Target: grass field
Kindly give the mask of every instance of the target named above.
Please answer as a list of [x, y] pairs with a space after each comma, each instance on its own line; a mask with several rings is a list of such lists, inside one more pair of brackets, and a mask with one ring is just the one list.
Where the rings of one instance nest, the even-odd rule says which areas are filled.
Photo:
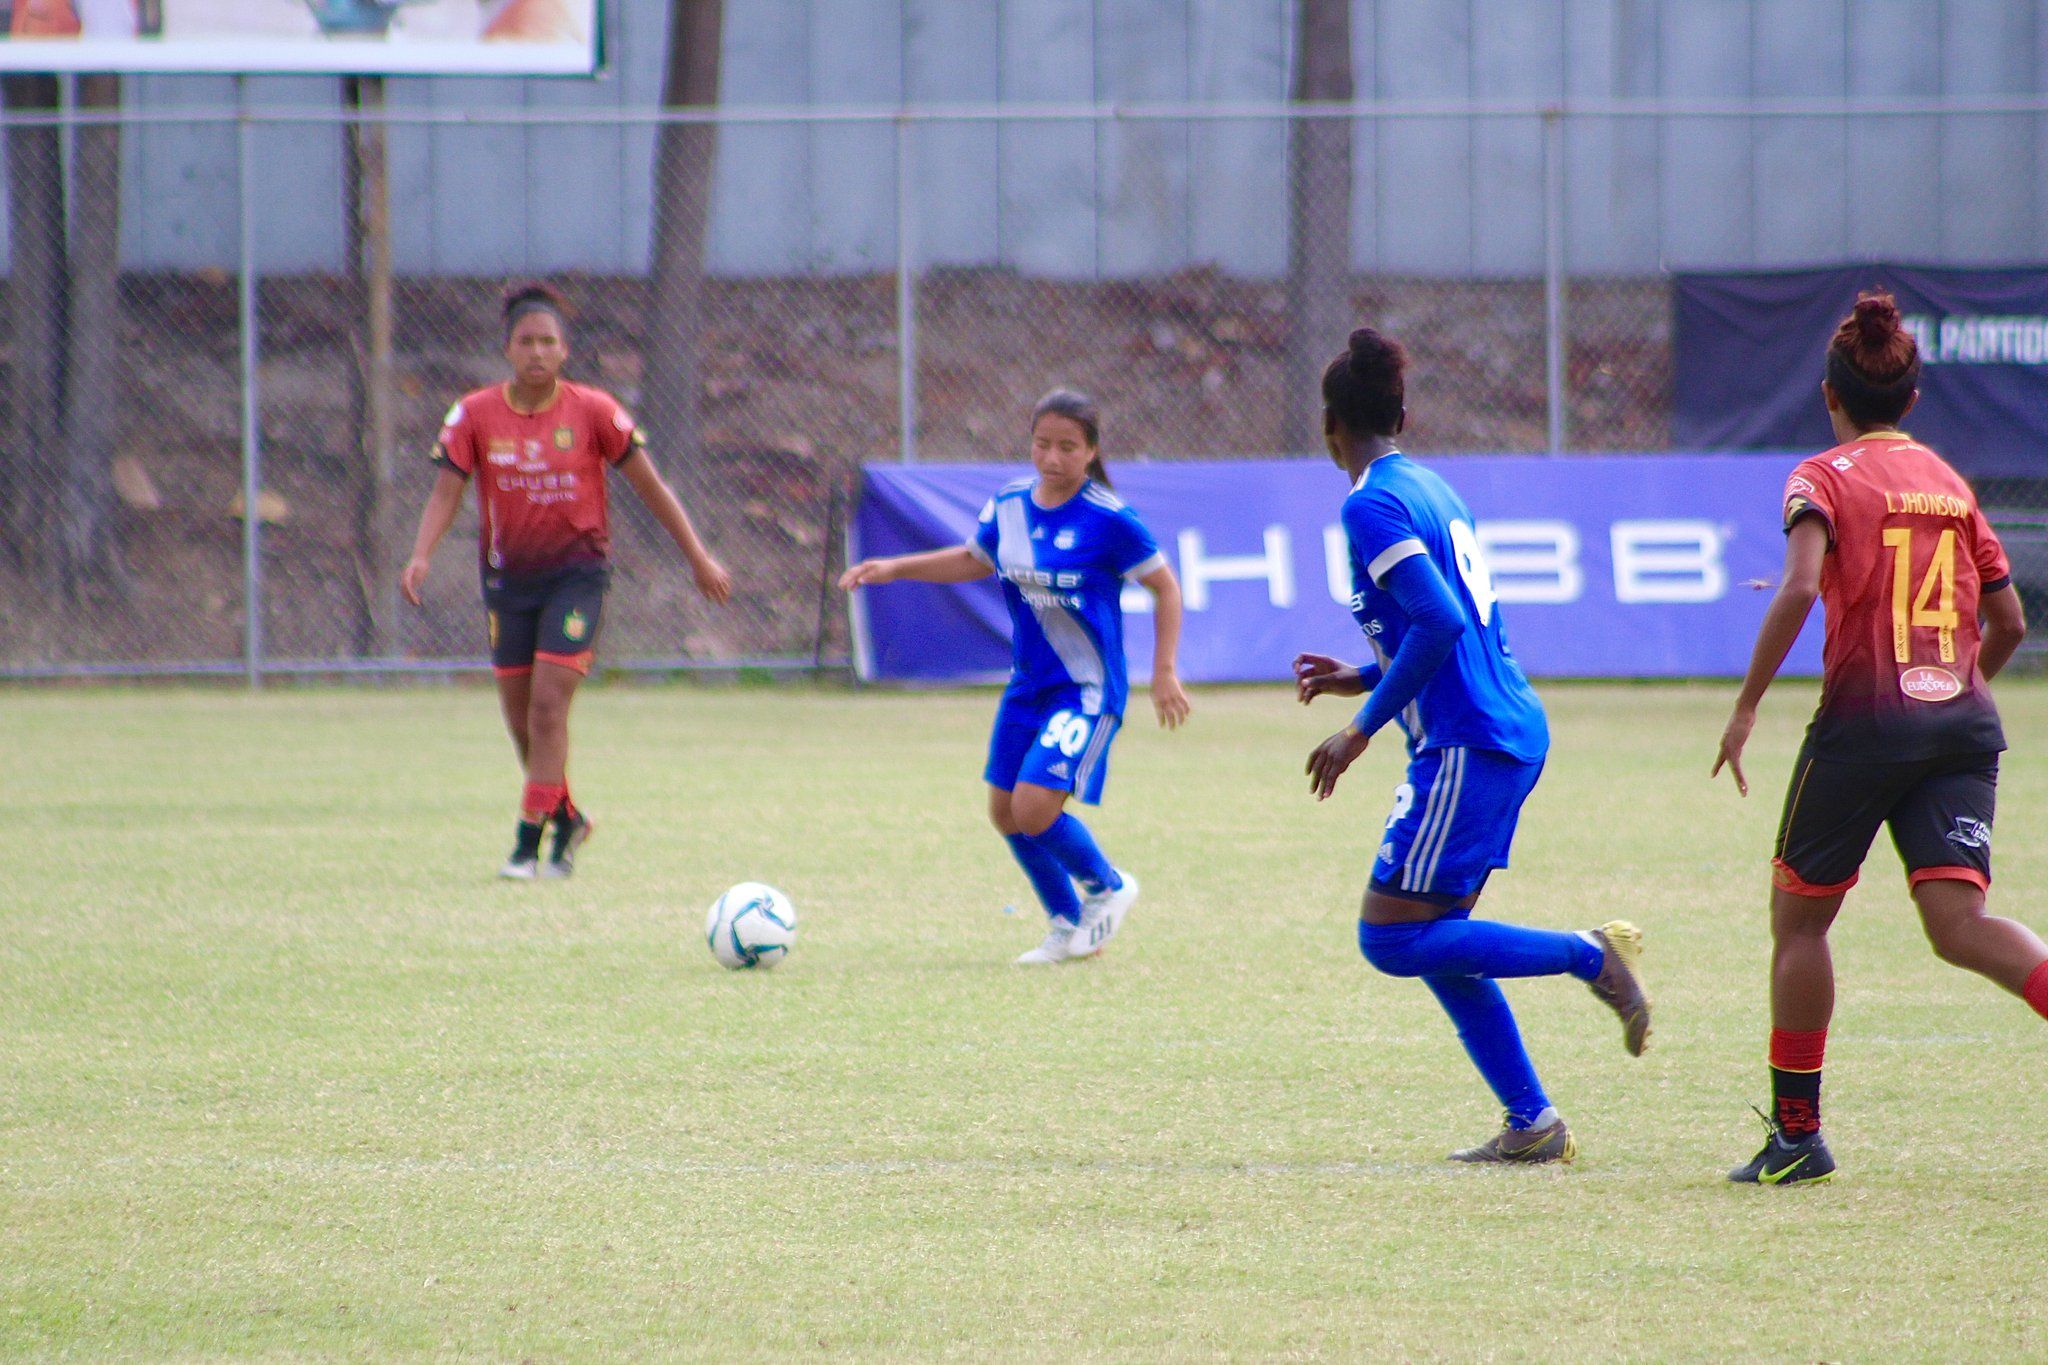
[[[1836, 932], [1841, 994], [1829, 1064], [1828, 1125], [1844, 1174], [1825, 1189], [1732, 1189], [1720, 1178], [1761, 1136], [1765, 857], [1810, 685], [1784, 686], [1752, 747], [1753, 797], [1705, 781], [1726, 688], [1548, 686], [1557, 744], [1489, 913], [1553, 927], [1637, 918], [1660, 1011], [1650, 1054], [1628, 1059], [1612, 1018], [1568, 979], [1509, 985], [1540, 1067], [1584, 1148], [1572, 1170], [1451, 1169], [1442, 1153], [1491, 1132], [1498, 1114], [1426, 991], [1370, 972], [1355, 951], [1354, 905], [1399, 766], [1396, 745], [1379, 744], [1324, 807], [1307, 799], [1301, 761], [1340, 712], [1303, 713], [1278, 689], [1205, 691], [1180, 735], [1134, 724], [1116, 750], [1101, 839], [1147, 886], [1127, 931], [1100, 961], [1034, 972], [1008, 966], [1041, 932], [1022, 879], [983, 820], [978, 774], [991, 694], [869, 695], [802, 689], [593, 688], [577, 705], [575, 776], [602, 827], [572, 884], [497, 884], [517, 778], [483, 690], [16, 692], [0, 697], [0, 1354], [115, 1356], [855, 1357], [2012, 1358], [2048, 1356], [2047, 1249], [2037, 1199], [2048, 1171], [2048, 1029], [2020, 1003], [1927, 952], [1884, 843]], [[2014, 751], [2001, 792], [1998, 905], [2048, 927], [2048, 686], [2002, 689]], [[720, 971], [700, 940], [703, 906], [743, 877], [786, 887], [804, 916], [796, 955], [771, 975]]]

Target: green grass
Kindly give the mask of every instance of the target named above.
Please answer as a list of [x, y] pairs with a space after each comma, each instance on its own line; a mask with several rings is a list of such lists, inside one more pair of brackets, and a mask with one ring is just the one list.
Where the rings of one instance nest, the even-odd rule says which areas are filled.
[[[1304, 713], [1277, 689], [1202, 692], [1192, 727], [1171, 737], [1136, 723], [1119, 744], [1099, 834], [1148, 888], [1125, 934], [1100, 961], [1033, 973], [1007, 964], [1040, 935], [1022, 879], [983, 820], [979, 769], [990, 695], [595, 688], [577, 704], [575, 776], [601, 827], [573, 884], [498, 885], [517, 778], [481, 690], [13, 692], [0, 699], [0, 1354], [23, 1356], [941, 1357], [2011, 1358], [2048, 1356], [2048, 1241], [2040, 1230], [2048, 1030], [2020, 1003], [1927, 952], [1883, 840], [1836, 933], [1841, 990], [1828, 1077], [1829, 1128], [1844, 1174], [1820, 1190], [1732, 1189], [1720, 1177], [1759, 1140], [1747, 1102], [1764, 1098], [1765, 857], [1810, 685], [1786, 685], [1752, 745], [1753, 797], [1705, 780], [1727, 688], [1549, 686], [1556, 748], [1487, 911], [1538, 925], [1641, 921], [1660, 1015], [1649, 1056], [1625, 1057], [1613, 1021], [1570, 980], [1510, 985], [1536, 1059], [1583, 1143], [1574, 1170], [1450, 1169], [1441, 1154], [1490, 1132], [1497, 1114], [1426, 991], [1370, 972], [1355, 951], [1354, 906], [1399, 767], [1396, 745], [1377, 745], [1326, 806], [1308, 800], [1300, 764], [1339, 712]], [[1997, 904], [2041, 926], [2048, 878], [2048, 687], [2014, 683], [2001, 693], [2015, 750], [2002, 789]], [[726, 884], [755, 877], [787, 888], [804, 916], [796, 954], [772, 975], [720, 971], [701, 942], [702, 909]]]

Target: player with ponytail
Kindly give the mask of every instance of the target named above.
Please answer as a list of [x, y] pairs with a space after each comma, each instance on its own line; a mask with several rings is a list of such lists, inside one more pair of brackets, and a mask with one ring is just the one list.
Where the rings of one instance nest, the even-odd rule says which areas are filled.
[[1030, 430], [1034, 476], [1005, 485], [983, 508], [976, 528], [962, 546], [857, 563], [838, 580], [843, 590], [898, 581], [962, 583], [998, 573], [1013, 626], [1013, 673], [998, 708], [983, 776], [989, 788], [989, 817], [1025, 873], [1048, 916], [1043, 942], [1015, 960], [1021, 965], [1047, 965], [1092, 956], [1115, 934], [1139, 893], [1137, 878], [1111, 864], [1086, 826], [1064, 808], [1069, 797], [1098, 804], [1128, 692], [1120, 597], [1126, 581], [1142, 585], [1155, 598], [1152, 700], [1160, 725], [1175, 728], [1187, 717], [1190, 703], [1176, 672], [1182, 606], [1178, 583], [1148, 528], [1111, 490], [1100, 452], [1100, 420], [1095, 403], [1073, 390], [1055, 388], [1034, 405]]
[[1361, 952], [1383, 974], [1421, 978], [1449, 1015], [1468, 1054], [1506, 1112], [1504, 1125], [1490, 1140], [1450, 1155], [1460, 1162], [1537, 1164], [1573, 1160], [1578, 1144], [1540, 1083], [1497, 979], [1568, 974], [1583, 980], [1622, 1020], [1625, 1049], [1640, 1055], [1650, 1031], [1650, 1003], [1636, 974], [1641, 934], [1624, 920], [1583, 932], [1541, 930], [1470, 918], [1490, 873], [1505, 866], [1521, 806], [1536, 784], [1549, 746], [1542, 704], [1511, 653], [1470, 512], [1444, 479], [1403, 455], [1395, 442], [1405, 424], [1405, 355], [1396, 341], [1362, 327], [1322, 376], [1327, 450], [1352, 487], [1341, 509], [1352, 580], [1351, 609], [1376, 658], [1363, 669], [1316, 653], [1296, 656], [1294, 668], [1301, 703], [1326, 695], [1367, 697], [1357, 716], [1313, 751], [1306, 766], [1317, 799], [1331, 797], [1339, 778], [1389, 722], [1405, 731], [1409, 764], [1378, 845], [1357, 928]]
[[[422, 514], [412, 555], [401, 576], [401, 591], [417, 606], [433, 550], [453, 522], [469, 481], [478, 487], [481, 575], [489, 642], [501, 705], [524, 776], [514, 850], [499, 875], [514, 880], [568, 876], [592, 823], [570, 797], [566, 774], [569, 706], [593, 659], [609, 576], [609, 521], [606, 470], [617, 469], [673, 539], [707, 599], [725, 602], [731, 578], [709, 551], [647, 453], [644, 434], [623, 406], [602, 390], [565, 380], [569, 309], [561, 295], [543, 283], [510, 288], [502, 304], [503, 352], [512, 373], [507, 382], [468, 393], [448, 410], [433, 456], [439, 475]], [[539, 856], [545, 827], [553, 823], [553, 842], [545, 865]]]
[[1965, 481], [1942, 458], [1898, 428], [1918, 397], [1920, 352], [1889, 293], [1860, 296], [1827, 347], [1821, 391], [1838, 445], [1798, 465], [1786, 484], [1782, 506], [1787, 543], [1783, 581], [1768, 609], [1712, 771], [1728, 767], [1741, 794], [1748, 794], [1741, 760], [1763, 696], [1818, 598], [1826, 616], [1821, 699], [1792, 772], [1773, 859], [1770, 1069], [1774, 1106], [1765, 1147], [1728, 1177], [1739, 1183], [1790, 1184], [1828, 1179], [1836, 1165], [1820, 1129], [1821, 1071], [1835, 993], [1828, 933], [1881, 825], [1889, 827], [1929, 941], [1940, 958], [1993, 979], [2048, 1017], [2048, 945], [2025, 926], [1986, 914], [1997, 771], [2005, 737], [1988, 687], [2025, 635], [2023, 615], [2004, 552]]

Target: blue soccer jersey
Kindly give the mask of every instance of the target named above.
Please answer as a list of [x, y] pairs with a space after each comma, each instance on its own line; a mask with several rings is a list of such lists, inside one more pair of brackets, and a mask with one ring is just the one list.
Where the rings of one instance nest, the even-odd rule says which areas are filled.
[[1165, 563], [1152, 534], [1111, 490], [1092, 479], [1059, 507], [1043, 508], [1033, 500], [1034, 478], [1009, 483], [986, 504], [965, 548], [997, 572], [1013, 624], [1012, 692], [1073, 688], [1084, 714], [1121, 716], [1128, 692], [1120, 595], [1125, 582], [1146, 576]]
[[1457, 746], [1497, 750], [1531, 763], [1544, 758], [1548, 745], [1547, 722], [1539, 699], [1507, 646], [1501, 613], [1468, 508], [1442, 477], [1395, 451], [1372, 462], [1343, 504], [1342, 521], [1348, 543], [1352, 585], [1350, 608], [1383, 668], [1399, 650], [1410, 621], [1395, 597], [1379, 585], [1396, 565], [1413, 555], [1428, 555], [1464, 612], [1465, 628], [1448, 657], [1399, 717], [1411, 754]]

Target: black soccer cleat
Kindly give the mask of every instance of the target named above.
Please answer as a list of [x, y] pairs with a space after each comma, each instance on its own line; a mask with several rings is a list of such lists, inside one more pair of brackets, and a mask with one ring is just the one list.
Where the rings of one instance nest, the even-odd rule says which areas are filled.
[[1727, 1178], [1730, 1182], [1775, 1185], [1828, 1182], [1836, 1170], [1836, 1163], [1819, 1129], [1797, 1140], [1787, 1139], [1778, 1125], [1765, 1117], [1771, 1131], [1762, 1149], [1748, 1163], [1729, 1172]]
[[573, 875], [575, 854], [594, 832], [594, 823], [579, 809], [573, 809], [566, 818], [559, 813], [552, 817], [552, 843], [549, 858], [540, 871], [543, 877], [559, 879]]
[[1571, 1163], [1578, 1154], [1578, 1144], [1561, 1117], [1546, 1126], [1534, 1129], [1517, 1129], [1504, 1120], [1502, 1129], [1485, 1143], [1450, 1153], [1448, 1160], [1468, 1164], [1528, 1164]]

